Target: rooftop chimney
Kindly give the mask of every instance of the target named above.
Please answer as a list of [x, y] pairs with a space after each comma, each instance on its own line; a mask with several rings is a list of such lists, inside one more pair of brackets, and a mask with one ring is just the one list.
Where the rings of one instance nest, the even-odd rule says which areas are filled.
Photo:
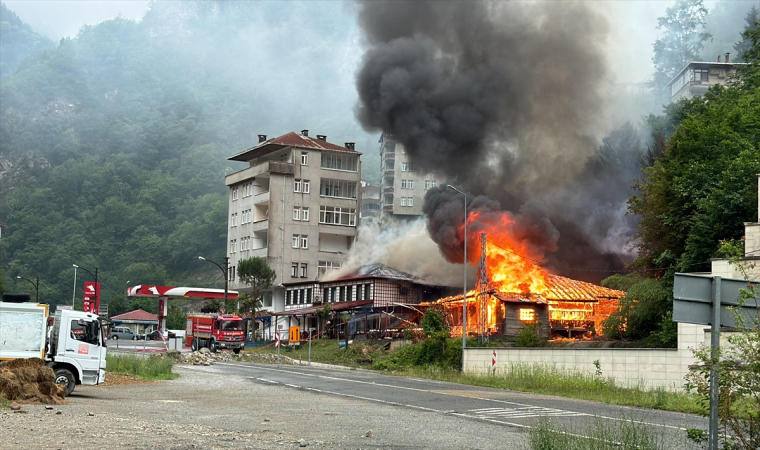
[[730, 53], [726, 53], [725, 56], [725, 62], [728, 63], [729, 63], [729, 57]]
[[308, 136], [308, 130], [303, 130], [302, 129], [301, 134], [304, 136]]
[[346, 142], [345, 145], [346, 148], [350, 150], [354, 150], [355, 148], [355, 143], [353, 142]]
[[720, 64], [721, 60], [721, 55], [718, 55], [718, 57], [717, 62], [719, 62]]
[[258, 142], [261, 143], [267, 140], [267, 136], [265, 135], [259, 134], [258, 137]]
[[316, 135], [317, 139], [322, 141], [326, 141], [326, 135]]

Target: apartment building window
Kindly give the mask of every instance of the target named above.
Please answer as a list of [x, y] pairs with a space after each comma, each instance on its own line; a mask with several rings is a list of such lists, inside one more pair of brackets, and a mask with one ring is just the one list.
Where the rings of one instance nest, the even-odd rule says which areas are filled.
[[357, 195], [356, 182], [345, 181], [341, 180], [323, 179], [321, 182], [320, 195], [327, 197], [347, 198], [356, 199]]
[[301, 152], [301, 165], [303, 166], [307, 166], [308, 164], [308, 152]]
[[[341, 262], [325, 261], [318, 261], [318, 277], [321, 277], [327, 273], [328, 271], [337, 270], [341, 268]], [[327, 295], [325, 292], [325, 300], [327, 299]]]
[[425, 180], [425, 190], [430, 189], [437, 186], [437, 181], [435, 180]]
[[307, 273], [308, 273], [307, 269], [308, 267], [307, 263], [301, 263], [300, 266], [300, 277], [303, 278], [307, 278]]
[[292, 248], [299, 248], [300, 244], [300, 235], [295, 234], [293, 235], [292, 244]]
[[229, 281], [235, 281], [235, 266], [231, 266], [229, 272]]
[[295, 179], [294, 182], [294, 192], [301, 192], [302, 188], [300, 179]]
[[385, 170], [394, 170], [395, 164], [395, 160], [389, 159], [385, 161]]
[[342, 208], [338, 207], [320, 206], [320, 223], [327, 224], [349, 226], [356, 226], [356, 209], [352, 208]]
[[298, 221], [302, 220], [301, 219], [301, 208], [299, 207], [294, 207], [293, 210], [293, 220]]
[[702, 81], [706, 82], [708, 81], [708, 77], [709, 71], [706, 69], [695, 69], [693, 72], [692, 76], [692, 80], [695, 81]]
[[413, 167], [413, 163], [407, 162], [402, 162], [402, 172], [412, 172], [414, 171]]
[[234, 201], [238, 199], [238, 187], [233, 187], [232, 189], [231, 187], [232, 200]]
[[308, 236], [306, 235], [302, 235], [300, 236], [301, 248], [306, 249], [308, 248]]
[[309, 220], [309, 208], [307, 207], [303, 207], [301, 210], [301, 220], [304, 221], [308, 222]]
[[230, 253], [235, 253], [236, 244], [236, 240], [230, 240]]
[[310, 193], [310, 184], [309, 180], [302, 180], [303, 188], [303, 193], [307, 194]]
[[400, 205], [405, 207], [409, 207], [413, 206], [413, 198], [411, 197], [401, 197], [400, 200]]
[[325, 169], [329, 169], [342, 170], [356, 172], [357, 170], [357, 155], [350, 155], [338, 154], [326, 152], [322, 152], [322, 160], [321, 167]]
[[414, 180], [403, 180], [402, 178], [401, 183], [401, 189], [413, 189], [414, 187]]
[[298, 270], [299, 264], [294, 262], [294, 263], [291, 264], [291, 276], [292, 278], [296, 278], [298, 275]]

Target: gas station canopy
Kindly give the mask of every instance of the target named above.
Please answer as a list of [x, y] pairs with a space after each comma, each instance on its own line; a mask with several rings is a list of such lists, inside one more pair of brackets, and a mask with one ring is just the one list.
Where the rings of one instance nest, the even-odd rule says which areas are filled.
[[[215, 289], [188, 287], [177, 287], [149, 285], [136, 285], [127, 289], [127, 297], [145, 297], [150, 298], [167, 297], [180, 298], [203, 299], [223, 299], [225, 291], [222, 289]], [[227, 291], [227, 298], [230, 300], [236, 300], [238, 297], [238, 291]]]

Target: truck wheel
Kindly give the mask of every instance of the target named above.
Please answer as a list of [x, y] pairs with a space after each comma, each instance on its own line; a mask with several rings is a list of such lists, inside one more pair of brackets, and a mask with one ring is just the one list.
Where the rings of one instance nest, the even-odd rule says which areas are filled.
[[191, 342], [191, 350], [194, 352], [198, 350], [198, 342], [197, 338], [193, 338]]
[[233, 348], [233, 352], [236, 354], [239, 354], [241, 350], [240, 348], [236, 348], [234, 350]]
[[136, 341], [137, 339], [138, 341], [138, 337], [137, 336], [133, 336], [132, 340]]
[[76, 384], [76, 380], [72, 372], [66, 369], [60, 368], [55, 370], [55, 383], [64, 386], [67, 390], [67, 396], [71, 394], [74, 390]]
[[215, 341], [214, 340], [210, 340], [208, 344], [208, 346], [209, 350], [213, 353], [216, 353], [217, 351], [217, 346]]

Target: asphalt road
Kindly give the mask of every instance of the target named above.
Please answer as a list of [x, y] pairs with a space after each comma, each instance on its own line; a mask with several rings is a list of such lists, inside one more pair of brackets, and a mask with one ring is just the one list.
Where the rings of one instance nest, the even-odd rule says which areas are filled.
[[[422, 412], [436, 416], [444, 422], [454, 418], [488, 424], [495, 436], [505, 432], [526, 432], [544, 416], [560, 424], [582, 431], [589, 422], [598, 421], [619, 425], [624, 421], [647, 427], [670, 442], [674, 449], [685, 444], [685, 429], [690, 428], [707, 429], [707, 419], [695, 415], [609, 405], [592, 402], [428, 380], [384, 375], [373, 372], [312, 367], [225, 362], [197, 369], [243, 378], [257, 384], [284, 387], [289, 389], [343, 398], [350, 404], [357, 402], [388, 406], [398, 409], [399, 416], [413, 411]], [[456, 432], [465, 432], [460, 425]]]

